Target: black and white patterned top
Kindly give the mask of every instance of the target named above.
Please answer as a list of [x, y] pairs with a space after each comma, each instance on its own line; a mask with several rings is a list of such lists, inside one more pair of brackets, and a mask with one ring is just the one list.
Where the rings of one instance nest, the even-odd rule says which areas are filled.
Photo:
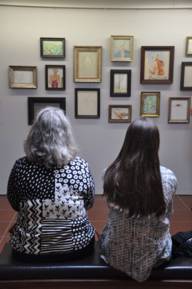
[[153, 267], [162, 262], [170, 259], [172, 247], [171, 235], [169, 230], [170, 226], [170, 217], [172, 210], [172, 198], [177, 186], [177, 180], [173, 172], [166, 168], [161, 166], [161, 174], [164, 196], [166, 204], [166, 211], [164, 215], [160, 217], [157, 217], [153, 214], [146, 217], [129, 217], [127, 211], [120, 208], [114, 204], [109, 204], [110, 210], [107, 225], [106, 225], [102, 234], [100, 242], [101, 244], [102, 258], [112, 266], [117, 269], [124, 272], [134, 279], [140, 282], [146, 280], [149, 276]]
[[94, 197], [94, 183], [87, 162], [78, 156], [62, 168], [58, 169], [48, 169], [40, 165], [29, 162], [26, 157], [21, 158], [16, 161], [9, 177], [7, 195], [9, 201], [11, 205], [18, 213], [16, 223], [11, 232], [11, 244], [13, 249], [21, 253], [37, 255], [42, 254], [51, 254], [70, 253], [85, 248], [90, 242], [94, 236], [94, 228], [88, 219], [87, 213], [87, 209], [93, 205]]

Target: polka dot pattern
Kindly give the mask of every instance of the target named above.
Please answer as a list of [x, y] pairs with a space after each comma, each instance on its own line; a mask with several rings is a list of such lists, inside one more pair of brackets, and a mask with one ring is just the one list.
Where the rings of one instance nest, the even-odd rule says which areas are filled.
[[[26, 158], [22, 158], [17, 161], [16, 161], [14, 173], [13, 186], [14, 187], [16, 187], [17, 194], [21, 200], [24, 199], [24, 200], [28, 200], [39, 199], [39, 200], [50, 199], [54, 200], [54, 190], [55, 184], [54, 179], [54, 175], [51, 170], [49, 170], [41, 166], [36, 165], [32, 163], [28, 162]], [[12, 184], [9, 184], [11, 188]]]
[[87, 219], [85, 218], [78, 218], [73, 222], [72, 227], [73, 236], [72, 239], [74, 250], [76, 251], [86, 247], [94, 236], [94, 231], [93, 227], [91, 227]]
[[93, 202], [94, 188], [94, 184], [93, 179], [89, 170], [87, 162], [83, 159], [79, 157], [76, 157], [75, 159], [71, 161], [68, 165], [64, 166], [64, 169], [56, 170], [55, 169], [55, 173], [56, 183], [60, 183], [63, 187], [63, 185], [68, 185], [69, 190], [75, 193], [82, 195], [84, 200], [85, 206], [87, 208], [91, 206]]

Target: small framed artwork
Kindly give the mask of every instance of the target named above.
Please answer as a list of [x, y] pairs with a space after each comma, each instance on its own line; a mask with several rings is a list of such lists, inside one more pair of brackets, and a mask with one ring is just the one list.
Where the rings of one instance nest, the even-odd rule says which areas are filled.
[[180, 90], [192, 90], [192, 62], [182, 62], [181, 65], [181, 77], [180, 86]]
[[173, 97], [169, 98], [169, 104], [168, 119], [168, 123], [189, 123], [190, 121], [190, 97], [180, 97], [176, 98]]
[[76, 88], [75, 91], [75, 118], [87, 119], [95, 118], [99, 118], [100, 116], [100, 89], [94, 89], [80, 88]]
[[110, 57], [112, 62], [131, 62], [133, 59], [133, 54], [134, 38], [133, 36], [119, 35], [112, 35], [111, 38], [110, 53]]
[[129, 97], [131, 94], [131, 70], [111, 70], [110, 75], [110, 96], [113, 97]]
[[9, 66], [9, 88], [26, 89], [36, 89], [37, 87], [37, 67], [35, 66]]
[[174, 56], [174, 46], [142, 46], [141, 49], [141, 65], [140, 82], [143, 84], [169, 84], [173, 82], [173, 78]]
[[40, 40], [40, 53], [42, 58], [64, 58], [65, 56], [65, 38], [47, 38], [41, 37]]
[[111, 123], [127, 123], [131, 122], [132, 114], [132, 106], [130, 105], [109, 105], [108, 112], [108, 122]]
[[160, 92], [154, 91], [156, 92], [141, 92], [140, 105], [140, 115], [144, 117], [159, 117], [160, 115]]
[[74, 82], [94, 83], [98, 83], [101, 82], [102, 74], [102, 47], [98, 46], [75, 46], [74, 49]]
[[190, 36], [186, 38], [186, 46], [185, 55], [188, 57], [192, 57], [192, 36]]
[[46, 90], [65, 90], [65, 66], [63, 65], [46, 65], [45, 68], [45, 82]]
[[42, 109], [49, 106], [54, 107], [61, 108], [65, 113], [66, 109], [66, 100], [65, 98], [49, 97], [29, 97], [28, 100], [28, 123], [30, 126], [33, 122], [35, 118], [41, 109]]

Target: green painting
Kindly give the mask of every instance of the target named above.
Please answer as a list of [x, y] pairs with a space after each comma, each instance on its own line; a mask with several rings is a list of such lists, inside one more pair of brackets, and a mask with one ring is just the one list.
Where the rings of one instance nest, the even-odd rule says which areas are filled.
[[43, 44], [43, 55], [52, 56], [62, 56], [63, 54], [63, 43], [60, 41], [44, 41]]
[[146, 95], [144, 99], [143, 112], [145, 113], [149, 113], [153, 114], [156, 113], [157, 109], [157, 96], [155, 95], [147, 95], [147, 97]]

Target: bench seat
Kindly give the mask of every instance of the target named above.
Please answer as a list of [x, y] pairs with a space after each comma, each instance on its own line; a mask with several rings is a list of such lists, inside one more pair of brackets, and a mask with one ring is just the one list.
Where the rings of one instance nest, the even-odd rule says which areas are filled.
[[177, 258], [165, 265], [153, 270], [149, 280], [143, 283], [139, 283], [133, 280], [123, 273], [116, 270], [103, 262], [100, 258], [98, 244], [96, 244], [93, 254], [78, 260], [59, 262], [40, 262], [36, 263], [32, 262], [21, 262], [12, 258], [10, 245], [6, 245], [0, 257], [0, 289], [10, 289], [15, 288], [36, 289], [51, 288], [49, 289], [62, 288], [82, 288], [86, 289], [103, 288], [117, 289], [130, 288], [151, 288], [156, 289], [166, 287], [170, 289], [183, 288], [181, 289], [192, 288], [192, 258]]

